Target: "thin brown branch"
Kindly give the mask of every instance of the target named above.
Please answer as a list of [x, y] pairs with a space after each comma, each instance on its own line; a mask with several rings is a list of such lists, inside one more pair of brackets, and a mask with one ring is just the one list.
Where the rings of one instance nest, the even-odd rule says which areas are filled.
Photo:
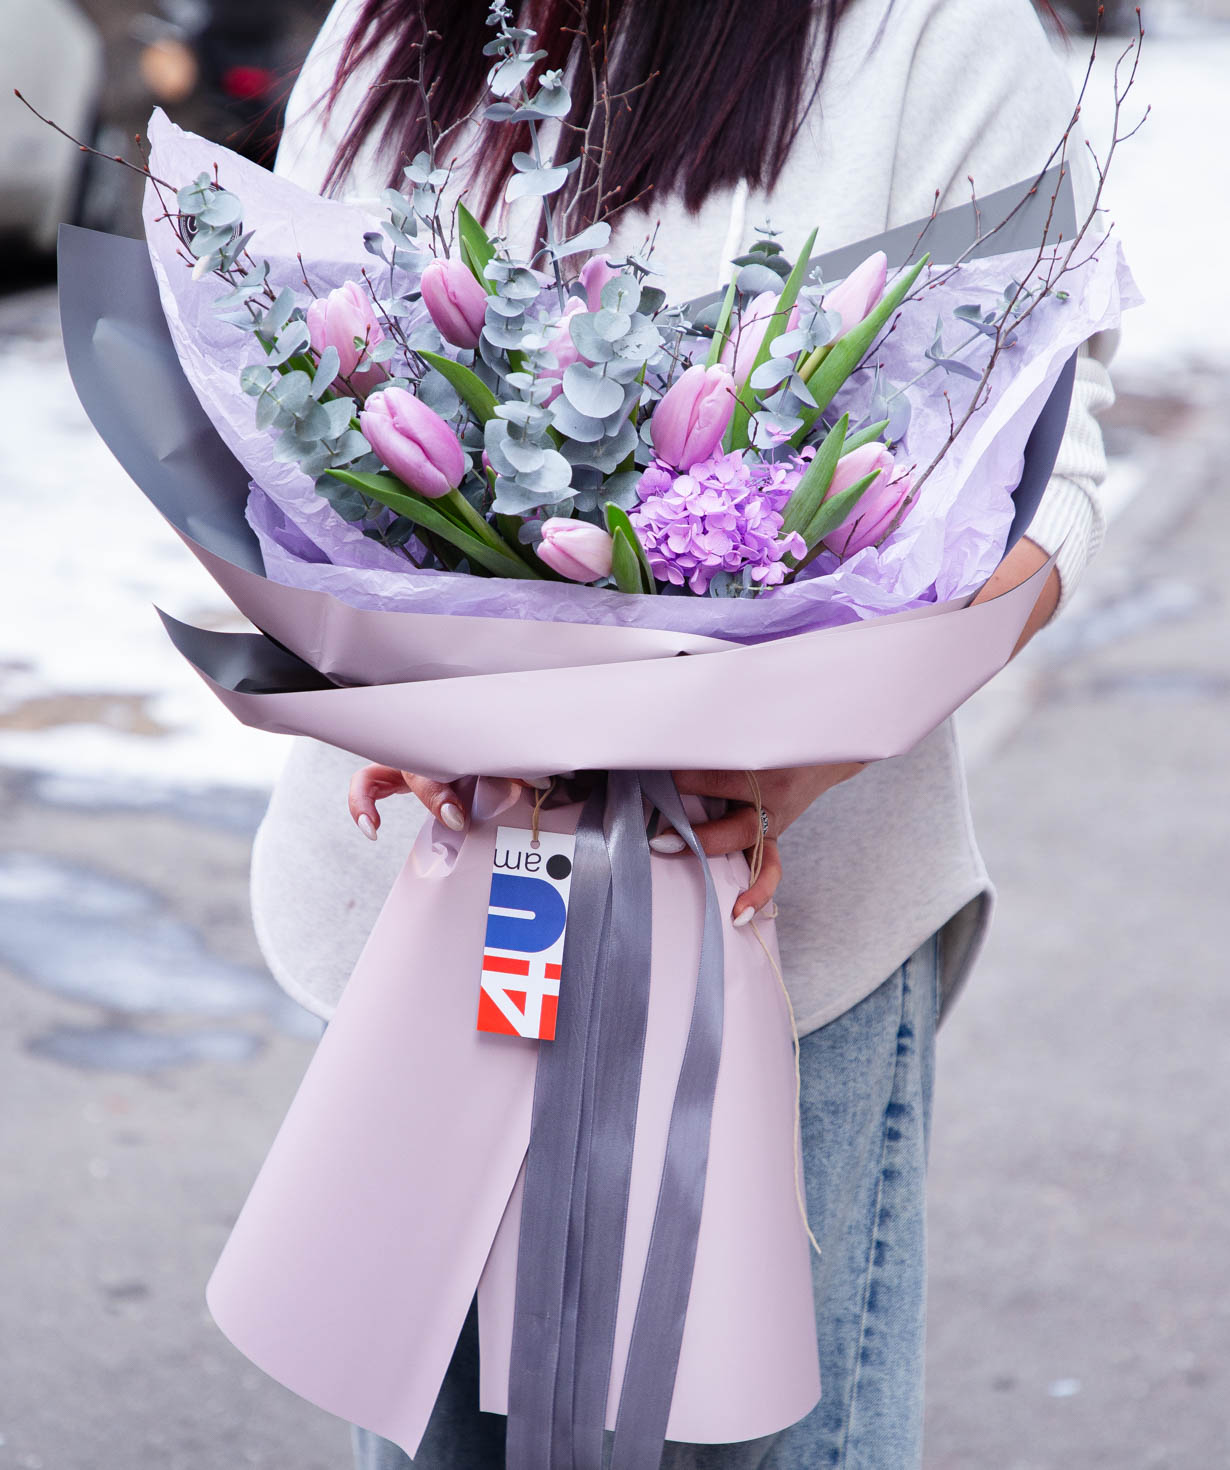
[[14, 88], [14, 95], [37, 119], [77, 146], [81, 152], [118, 164], [164, 188], [174, 190], [175, 186], [152, 174], [147, 163], [139, 166], [126, 159], [121, 155], [109, 155], [87, 144], [38, 111], [19, 89]]

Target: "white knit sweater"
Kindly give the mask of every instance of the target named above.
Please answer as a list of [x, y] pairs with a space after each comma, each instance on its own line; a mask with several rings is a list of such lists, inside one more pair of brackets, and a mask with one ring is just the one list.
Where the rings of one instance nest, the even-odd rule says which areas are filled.
[[[741, 189], [719, 191], [692, 217], [672, 198], [621, 216], [611, 249], [630, 248], [660, 221], [658, 260], [669, 296], [679, 300], [714, 288], [732, 254], [750, 242], [752, 226], [769, 217], [792, 255], [816, 224], [818, 253], [928, 214], [937, 188], [942, 208], [967, 199], [971, 175], [981, 196], [1036, 173], [1068, 122], [1073, 100], [1065, 73], [1027, 0], [895, 0], [853, 0], [840, 25], [819, 97], [805, 119], [781, 177], [767, 194]], [[967, 972], [990, 914], [992, 892], [972, 835], [959, 755], [950, 723], [902, 758], [880, 762], [827, 794], [783, 835], [779, 938], [801, 1031], [824, 1023], [867, 995], [933, 931], [944, 926], [944, 985], [950, 995]], [[346, 813], [345, 788], [354, 758], [308, 741], [299, 741], [276, 791], [253, 856], [253, 906], [258, 935], [275, 976], [318, 1014], [329, 1015], [421, 817], [416, 802], [392, 803], [375, 848], [356, 834]], [[1095, 414], [1112, 400], [1107, 371], [1091, 354], [1081, 354], [1070, 420], [1055, 471], [1028, 535], [1048, 552], [1060, 551], [1061, 601], [1066, 601], [1104, 530], [1097, 489], [1106, 469]], [[360, 0], [337, 0], [293, 92], [277, 171], [318, 189], [367, 79], [358, 78], [329, 115], [319, 106]], [[346, 193], [358, 199], [377, 195], [392, 171], [369, 142], [347, 181]], [[528, 216], [515, 214], [506, 222], [514, 245], [533, 227]]]

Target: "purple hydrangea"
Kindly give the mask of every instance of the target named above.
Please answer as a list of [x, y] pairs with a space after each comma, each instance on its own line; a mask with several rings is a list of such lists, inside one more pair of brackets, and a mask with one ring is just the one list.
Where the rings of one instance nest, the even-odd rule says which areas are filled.
[[798, 458], [772, 463], [745, 463], [739, 451], [714, 456], [681, 473], [656, 460], [645, 470], [638, 487], [641, 503], [630, 516], [655, 577], [704, 596], [714, 576], [720, 572], [739, 573], [750, 567], [752, 580], [766, 586], [778, 585], [786, 575], [785, 556], [801, 557], [807, 548], [798, 534], [782, 537], [782, 512], [802, 473], [805, 464]]

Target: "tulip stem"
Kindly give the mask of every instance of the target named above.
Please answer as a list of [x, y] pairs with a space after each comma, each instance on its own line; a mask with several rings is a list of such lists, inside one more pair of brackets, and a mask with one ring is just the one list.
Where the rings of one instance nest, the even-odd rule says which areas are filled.
[[460, 490], [454, 489], [436, 501], [436, 505], [460, 525], [468, 529], [493, 549], [508, 554], [512, 554], [508, 543], [470, 503]]

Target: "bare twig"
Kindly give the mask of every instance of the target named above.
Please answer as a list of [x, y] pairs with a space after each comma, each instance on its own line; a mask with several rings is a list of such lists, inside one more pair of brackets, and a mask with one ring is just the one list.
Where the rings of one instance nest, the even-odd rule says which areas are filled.
[[164, 188], [173, 190], [175, 186], [151, 173], [147, 164], [137, 165], [126, 159], [121, 155], [109, 155], [83, 142], [51, 119], [41, 114], [19, 90], [15, 88], [14, 95], [37, 119], [77, 146], [81, 152], [118, 164]]

